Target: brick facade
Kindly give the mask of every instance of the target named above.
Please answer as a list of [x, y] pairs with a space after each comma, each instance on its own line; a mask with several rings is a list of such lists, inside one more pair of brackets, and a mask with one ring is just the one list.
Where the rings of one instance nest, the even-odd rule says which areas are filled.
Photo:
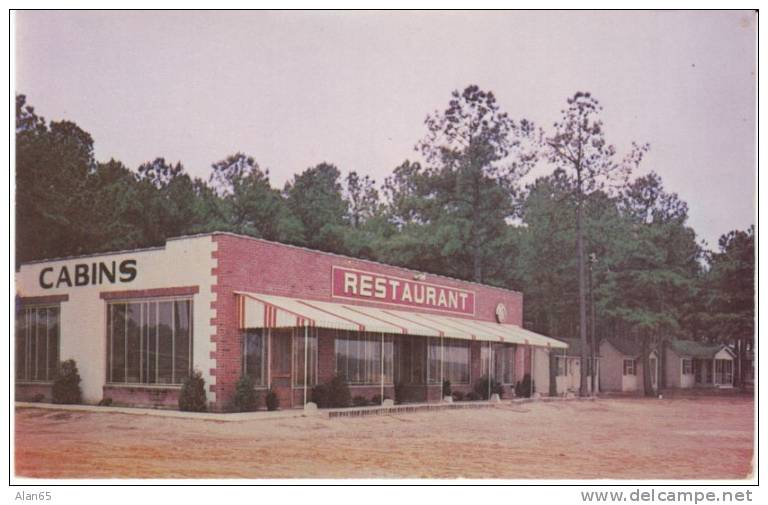
[[[213, 254], [218, 266], [211, 272], [217, 277], [213, 289], [217, 299], [212, 305], [217, 316], [211, 322], [217, 330], [210, 340], [216, 344], [212, 356], [216, 365], [209, 373], [216, 378], [216, 384], [209, 387], [216, 394], [215, 410], [226, 410], [230, 404], [236, 383], [240, 375], [242, 359], [242, 339], [239, 329], [235, 290], [329, 302], [334, 300], [331, 295], [331, 276], [333, 266], [355, 269], [384, 275], [411, 278], [419, 272], [393, 266], [228, 234], [214, 234], [212, 238], [217, 247]], [[476, 295], [475, 319], [494, 322], [497, 304], [503, 303], [507, 310], [507, 323], [522, 325], [522, 293], [428, 274], [426, 281], [448, 287], [474, 291]], [[334, 376], [335, 358], [332, 338], [321, 338], [318, 343], [318, 379], [322, 383]], [[287, 382], [283, 388], [276, 388], [282, 407], [303, 405], [304, 388], [292, 388]], [[480, 342], [471, 342], [471, 380], [469, 385], [455, 385], [454, 390], [468, 392], [473, 388], [472, 384], [480, 375]], [[370, 397], [380, 394], [380, 386], [352, 386], [352, 395]], [[440, 385], [426, 387], [426, 401], [439, 400], [441, 395]], [[518, 381], [526, 370], [524, 349], [519, 348]], [[386, 309], [391, 306], [374, 303], [345, 300], [347, 305], [364, 305]], [[430, 310], [398, 306], [397, 310], [427, 312]], [[393, 386], [386, 386], [385, 396], [393, 397]]]

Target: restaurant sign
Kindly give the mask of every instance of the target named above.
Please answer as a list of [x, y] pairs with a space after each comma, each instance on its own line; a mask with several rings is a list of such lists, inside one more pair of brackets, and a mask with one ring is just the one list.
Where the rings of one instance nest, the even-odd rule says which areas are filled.
[[367, 301], [416, 308], [421, 308], [467, 315], [475, 315], [475, 292], [467, 290], [439, 285], [398, 277], [334, 266], [332, 272], [332, 297]]

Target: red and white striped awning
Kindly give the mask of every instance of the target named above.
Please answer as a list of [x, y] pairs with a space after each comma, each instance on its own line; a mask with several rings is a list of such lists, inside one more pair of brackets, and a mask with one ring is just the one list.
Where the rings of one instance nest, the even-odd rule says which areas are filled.
[[335, 303], [245, 292], [236, 292], [239, 303], [240, 328], [281, 328], [309, 326], [313, 327], [366, 332], [440, 337], [521, 344], [557, 348], [568, 348], [564, 342], [524, 329], [518, 325], [496, 323], [420, 312], [411, 312], [339, 303]]

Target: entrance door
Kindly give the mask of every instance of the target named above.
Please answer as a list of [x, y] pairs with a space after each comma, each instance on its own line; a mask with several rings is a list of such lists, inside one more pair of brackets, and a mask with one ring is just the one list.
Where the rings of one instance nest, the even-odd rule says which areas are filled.
[[733, 382], [733, 364], [732, 360], [720, 359], [715, 359], [715, 365], [714, 384], [717, 385], [732, 386]]
[[292, 330], [272, 330], [270, 348], [270, 356], [271, 382], [273, 390], [277, 393], [281, 406], [285, 408], [293, 407], [292, 380]]

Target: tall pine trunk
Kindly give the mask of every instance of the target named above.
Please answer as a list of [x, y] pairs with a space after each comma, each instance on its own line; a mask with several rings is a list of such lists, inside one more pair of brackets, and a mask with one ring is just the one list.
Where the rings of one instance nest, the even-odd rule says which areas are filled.
[[586, 285], [584, 256], [583, 223], [582, 224], [583, 214], [582, 210], [583, 202], [581, 171], [577, 171], [577, 210], [576, 223], [577, 245], [578, 278], [579, 286], [579, 331], [581, 347], [580, 386], [579, 390], [580, 396], [587, 396], [587, 368], [588, 354], [587, 331], [586, 298]]
[[647, 331], [644, 331], [642, 338], [642, 355], [641, 359], [643, 374], [643, 391], [645, 396], [653, 396], [653, 391], [651, 377], [650, 362], [650, 347], [649, 343], [650, 337]]

